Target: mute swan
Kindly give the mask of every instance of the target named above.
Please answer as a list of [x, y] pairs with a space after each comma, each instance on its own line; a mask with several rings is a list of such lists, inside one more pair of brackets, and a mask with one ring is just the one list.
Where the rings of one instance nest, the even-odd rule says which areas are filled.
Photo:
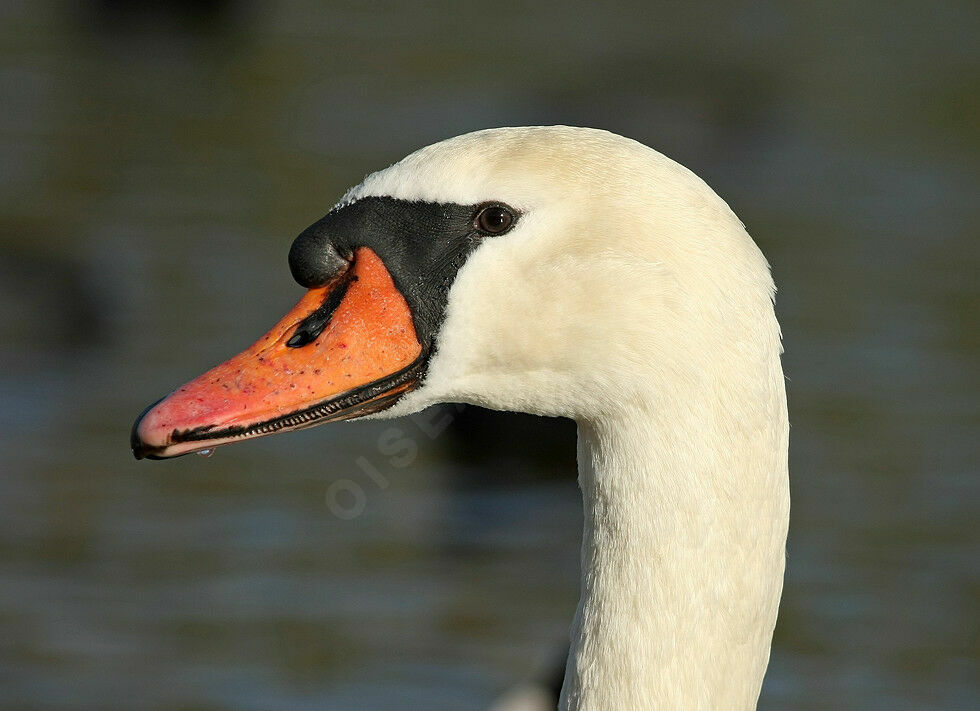
[[288, 257], [292, 274], [308, 291], [293, 310], [251, 348], [185, 385], [145, 411], [133, 427], [132, 444], [136, 457], [166, 458], [265, 434], [366, 415], [393, 417], [449, 401], [577, 420], [579, 477], [585, 509], [580, 602], [570, 632], [571, 646], [559, 707], [571, 710], [652, 709], [754, 709], [766, 668], [782, 585], [789, 508], [787, 408], [768, 263], [726, 204], [694, 174], [648, 147], [608, 132], [568, 126], [483, 130], [434, 144], [367, 178], [294, 241]]

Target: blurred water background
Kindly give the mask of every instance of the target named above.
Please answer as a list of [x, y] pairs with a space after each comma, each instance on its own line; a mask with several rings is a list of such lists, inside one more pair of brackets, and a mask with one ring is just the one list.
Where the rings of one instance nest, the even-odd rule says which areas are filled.
[[603, 127], [643, 141], [692, 168], [730, 202], [775, 267], [791, 410], [793, 511], [786, 586], [761, 709], [972, 709], [978, 707], [978, 370], [978, 127], [980, 7], [975, 2], [647, 3], [427, 2], [8, 2], [0, 5], [0, 703], [3, 709], [159, 709], [190, 711], [426, 708], [475, 711], [516, 680], [547, 674], [563, 650], [577, 595], [580, 501], [574, 479], [574, 428], [566, 422], [448, 407], [400, 422], [337, 425], [223, 448], [213, 457], [137, 464], [128, 451], [129, 424], [148, 402], [251, 342], [299, 298], [285, 264], [294, 235], [327, 211], [347, 186], [423, 144], [474, 129], [502, 125], [565, 123]]

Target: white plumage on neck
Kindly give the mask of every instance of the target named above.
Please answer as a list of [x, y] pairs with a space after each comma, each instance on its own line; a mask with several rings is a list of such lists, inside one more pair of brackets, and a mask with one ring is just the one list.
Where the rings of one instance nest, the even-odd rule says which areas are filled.
[[[776, 430], [754, 431], [751, 425], [731, 440], [732, 422], [703, 422], [699, 416], [700, 403], [688, 403], [680, 408], [579, 425], [579, 479], [584, 498], [585, 528], [583, 539], [581, 600], [571, 634], [572, 644], [561, 709], [754, 709], [767, 663], [781, 588], [789, 492], [776, 454], [785, 435]], [[756, 446], [766, 443], [773, 455], [767, 463], [745, 455], [740, 445]], [[721, 437], [728, 447], [712, 446]]]
[[773, 287], [766, 261], [727, 205], [691, 172], [641, 144], [601, 131], [561, 127], [486, 130], [429, 146], [367, 179], [344, 199], [373, 195], [468, 204], [500, 199], [524, 212], [515, 228], [504, 236], [487, 239], [465, 263], [450, 291], [446, 317], [423, 385], [384, 414], [404, 414], [438, 402], [469, 402], [493, 408], [572, 417], [579, 423], [579, 478], [585, 505], [581, 599], [574, 626], [561, 708], [577, 711], [615, 709], [749, 709], [755, 706], [768, 658], [782, 582], [789, 503], [787, 463], [788, 429], [779, 332], [772, 306]]

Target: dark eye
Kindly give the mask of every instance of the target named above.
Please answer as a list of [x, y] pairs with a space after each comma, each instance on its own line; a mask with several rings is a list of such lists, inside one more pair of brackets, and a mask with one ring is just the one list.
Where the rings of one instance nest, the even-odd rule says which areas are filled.
[[512, 225], [514, 221], [514, 216], [512, 212], [505, 207], [498, 205], [492, 205], [486, 207], [480, 211], [476, 218], [476, 227], [487, 234], [500, 234], [508, 230]]

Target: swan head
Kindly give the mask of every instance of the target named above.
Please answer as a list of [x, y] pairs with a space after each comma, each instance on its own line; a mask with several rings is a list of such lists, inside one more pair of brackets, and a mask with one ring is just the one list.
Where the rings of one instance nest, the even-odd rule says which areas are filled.
[[256, 436], [342, 419], [404, 415], [439, 402], [466, 402], [492, 408], [591, 420], [633, 407], [648, 407], [672, 393], [713, 387], [744, 376], [746, 360], [767, 367], [780, 345], [771, 302], [773, 287], [765, 260], [727, 205], [691, 172], [642, 144], [597, 129], [537, 127], [483, 130], [431, 145], [368, 177], [294, 241], [289, 257], [293, 276], [309, 290], [297, 307], [251, 348], [182, 387], [146, 410], [133, 427], [132, 444], [136, 457], [166, 458]]

